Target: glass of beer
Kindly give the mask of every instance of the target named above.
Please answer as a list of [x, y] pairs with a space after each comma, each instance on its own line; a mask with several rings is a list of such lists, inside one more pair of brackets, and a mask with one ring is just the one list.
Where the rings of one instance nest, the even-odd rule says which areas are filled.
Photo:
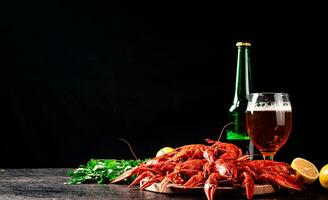
[[262, 155], [265, 160], [272, 160], [277, 151], [285, 144], [290, 134], [292, 127], [292, 110], [290, 101], [288, 93], [268, 93], [251, 93], [249, 97], [246, 112], [246, 126], [247, 132], [250, 138], [254, 145], [258, 148]]

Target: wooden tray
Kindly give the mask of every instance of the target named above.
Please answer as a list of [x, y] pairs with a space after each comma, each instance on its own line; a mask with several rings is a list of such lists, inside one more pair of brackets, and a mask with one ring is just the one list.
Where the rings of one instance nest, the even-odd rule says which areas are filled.
[[[183, 186], [181, 186], [174, 184], [169, 184], [163, 192], [160, 192], [160, 183], [155, 183], [150, 186], [146, 188], [145, 189], [145, 190], [158, 193], [171, 194], [193, 194], [197, 193], [202, 194], [200, 193], [205, 194], [204, 191], [203, 187], [187, 188], [183, 188]], [[235, 195], [246, 195], [245, 188], [239, 187], [218, 187], [216, 191], [216, 194], [227, 194], [232, 193]], [[255, 185], [255, 188], [254, 195], [268, 194], [277, 192], [278, 190], [277, 188], [271, 185]], [[141, 181], [140, 183], [141, 187], [145, 181]]]

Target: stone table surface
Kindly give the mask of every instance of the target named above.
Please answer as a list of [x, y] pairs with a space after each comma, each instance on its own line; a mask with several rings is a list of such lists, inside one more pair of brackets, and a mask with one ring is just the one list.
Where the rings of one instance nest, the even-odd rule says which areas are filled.
[[[137, 187], [127, 188], [127, 185], [113, 184], [103, 184], [105, 185], [93, 184], [69, 185], [64, 184], [69, 178], [66, 172], [70, 169], [57, 168], [42, 168], [38, 169], [0, 169], [0, 200], [14, 199], [18, 200], [22, 199], [26, 200], [59, 199], [76, 199], [83, 200], [88, 199], [103, 200], [126, 200], [133, 199], [137, 200], [142, 199], [171, 200], [185, 200], [202, 199], [206, 200], [206, 197], [204, 193], [194, 194], [186, 194], [172, 195], [162, 194], [141, 190]], [[328, 190], [323, 189], [318, 183], [307, 188], [305, 192], [298, 193], [282, 192], [274, 194], [259, 195], [254, 197], [254, 199], [328, 199]], [[246, 199], [246, 196], [223, 196], [218, 199]]]

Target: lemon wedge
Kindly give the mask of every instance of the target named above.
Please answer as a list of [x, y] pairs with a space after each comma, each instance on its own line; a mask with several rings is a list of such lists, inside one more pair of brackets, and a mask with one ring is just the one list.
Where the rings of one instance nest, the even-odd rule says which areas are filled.
[[162, 156], [163, 155], [167, 153], [173, 152], [174, 150], [174, 148], [170, 147], [165, 147], [161, 149], [157, 152], [156, 157]]
[[291, 164], [291, 167], [296, 170], [296, 179], [300, 181], [305, 184], [310, 184], [314, 182], [319, 176], [319, 172], [315, 165], [309, 161], [303, 158], [299, 158], [299, 157], [293, 160]]
[[319, 176], [319, 181], [322, 186], [327, 189], [328, 189], [328, 164], [327, 164], [321, 168]]

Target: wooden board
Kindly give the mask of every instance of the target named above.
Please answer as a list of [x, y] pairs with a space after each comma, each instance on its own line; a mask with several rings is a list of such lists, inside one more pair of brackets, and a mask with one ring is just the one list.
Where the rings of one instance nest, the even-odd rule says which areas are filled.
[[[160, 192], [160, 183], [155, 183], [150, 186], [146, 188], [145, 189], [145, 190], [158, 193], [171, 194], [182, 194], [203, 193], [204, 195], [204, 191], [203, 187], [189, 188], [187, 189], [175, 184], [168, 184], [168, 185], [163, 192]], [[216, 194], [227, 194], [232, 193], [235, 195], [246, 195], [245, 188], [239, 187], [218, 187], [216, 191]], [[277, 192], [277, 188], [276, 188], [271, 185], [255, 185], [255, 190], [254, 195], [268, 194]], [[141, 181], [140, 183], [141, 187], [145, 181]]]

